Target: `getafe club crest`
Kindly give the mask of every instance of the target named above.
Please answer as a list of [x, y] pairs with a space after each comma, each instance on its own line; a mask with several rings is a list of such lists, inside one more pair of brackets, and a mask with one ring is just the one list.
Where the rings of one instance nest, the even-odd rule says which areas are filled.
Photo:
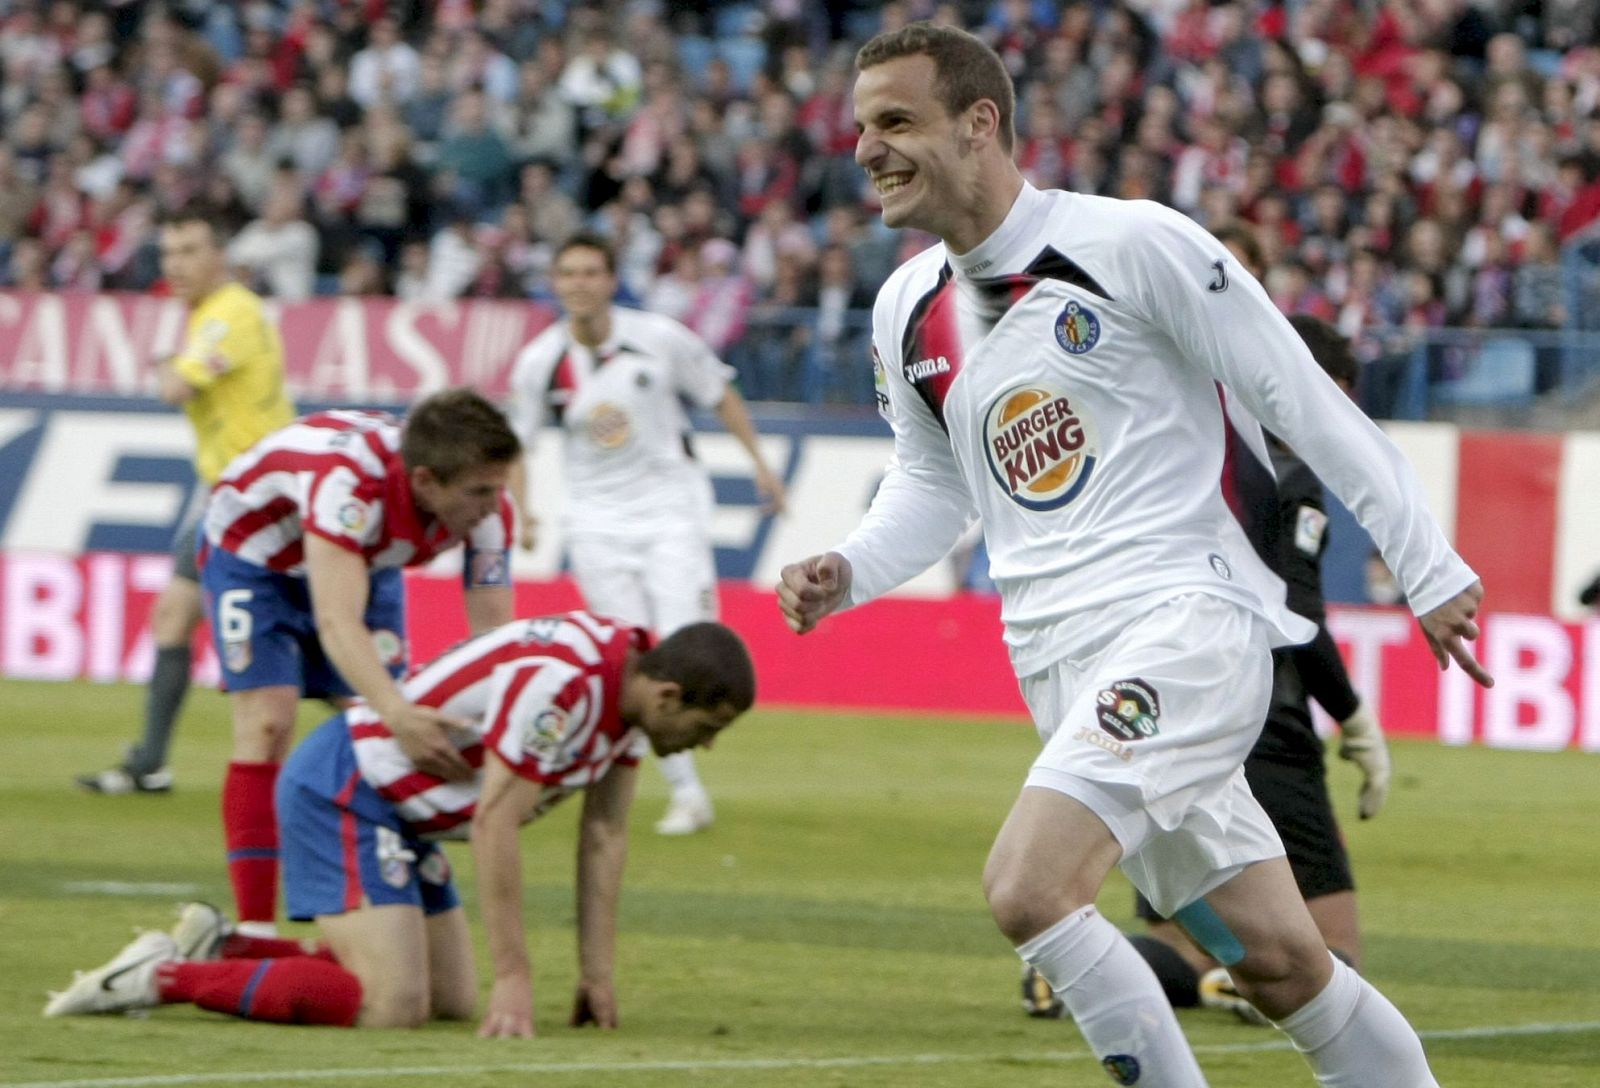
[[1096, 444], [1090, 426], [1067, 395], [1041, 387], [1023, 385], [1001, 394], [985, 415], [983, 440], [986, 458], [994, 478], [1012, 500], [1029, 510], [1055, 510], [1073, 501], [1087, 485], [1096, 463]]
[[1076, 301], [1070, 301], [1057, 318], [1054, 327], [1055, 336], [1060, 346], [1071, 355], [1084, 354], [1094, 347], [1100, 337], [1101, 325], [1093, 312]]

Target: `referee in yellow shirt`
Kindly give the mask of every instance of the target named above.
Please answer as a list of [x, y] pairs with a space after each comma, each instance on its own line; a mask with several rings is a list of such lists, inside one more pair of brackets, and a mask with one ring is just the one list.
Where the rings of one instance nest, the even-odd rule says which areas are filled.
[[77, 777], [80, 787], [101, 794], [158, 793], [170, 791], [173, 777], [165, 765], [173, 729], [190, 681], [192, 636], [202, 617], [202, 598], [195, 558], [196, 533], [207, 493], [227, 464], [263, 436], [288, 424], [296, 414], [285, 390], [282, 344], [277, 330], [265, 313], [260, 297], [229, 277], [226, 253], [228, 222], [218, 209], [196, 204], [163, 217], [159, 241], [162, 273], [173, 294], [191, 308], [184, 342], [179, 352], [156, 363], [161, 399], [185, 409], [196, 436], [195, 468], [200, 484], [173, 542], [174, 572], [154, 605], [150, 624], [157, 649], [155, 667], [147, 691], [143, 736], [116, 768]]

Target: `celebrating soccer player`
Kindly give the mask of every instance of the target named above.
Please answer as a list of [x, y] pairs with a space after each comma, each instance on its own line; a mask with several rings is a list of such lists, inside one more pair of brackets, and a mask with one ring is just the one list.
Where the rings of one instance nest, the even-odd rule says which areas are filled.
[[1036, 189], [1025, 183], [1012, 159], [1014, 90], [1001, 58], [961, 29], [914, 24], [870, 40], [858, 54], [856, 158], [877, 188], [887, 226], [925, 229], [943, 241], [910, 260], [885, 283], [875, 305], [873, 338], [881, 400], [895, 434], [896, 456], [860, 527], [835, 550], [785, 567], [778, 592], [789, 625], [804, 634], [829, 612], [875, 598], [942, 558], [975, 514], [981, 517], [1015, 670], [1044, 745], [993, 847], [983, 879], [996, 924], [1063, 1000], [1094, 1053], [1117, 1082], [1152, 1088], [1194, 1088], [1206, 1082], [1155, 977], [1130, 944], [1093, 906], [1104, 879], [1119, 864], [1136, 887], [1230, 971], [1242, 995], [1286, 1032], [1324, 1084], [1419, 1088], [1435, 1085], [1418, 1036], [1387, 998], [1329, 952], [1298, 892], [1279, 837], [1247, 786], [1241, 766], [1268, 710], [1272, 646], [1307, 641], [1314, 625], [1285, 608], [1283, 583], [1261, 563], [1220, 493], [1225, 426], [1217, 385], [1296, 451], [1373, 533], [1443, 667], [1452, 658], [1482, 684], [1492, 682], [1462, 640], [1476, 637], [1481, 585], [1427, 513], [1419, 483], [1396, 449], [1318, 369], [1299, 337], [1252, 277], [1239, 274], [1224, 246], [1182, 214], [1155, 204]]

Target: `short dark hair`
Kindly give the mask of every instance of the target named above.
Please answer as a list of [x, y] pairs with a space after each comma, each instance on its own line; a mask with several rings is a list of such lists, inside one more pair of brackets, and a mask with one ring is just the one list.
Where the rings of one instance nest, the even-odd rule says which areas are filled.
[[437, 392], [418, 402], [406, 416], [401, 437], [401, 454], [406, 468], [427, 467], [441, 483], [448, 483], [462, 472], [486, 464], [509, 464], [521, 454], [522, 445], [502, 411], [473, 389], [458, 387]]
[[740, 715], [754, 704], [756, 683], [754, 667], [745, 643], [731, 628], [717, 622], [699, 622], [680, 628], [637, 659], [635, 667], [642, 674], [656, 680], [677, 683], [681, 689], [680, 700], [684, 706], [707, 709], [728, 705]]
[[935, 72], [934, 93], [950, 116], [957, 116], [979, 100], [987, 99], [995, 103], [999, 117], [999, 142], [1006, 152], [1012, 152], [1015, 142], [1015, 92], [1011, 77], [1000, 57], [979, 38], [960, 28], [918, 22], [875, 36], [856, 53], [856, 68], [863, 70], [898, 58], [925, 55], [933, 61]]
[[614, 248], [608, 239], [594, 231], [577, 231], [564, 240], [557, 249], [552, 259], [552, 264], [568, 251], [581, 248], [593, 250], [601, 254], [605, 262], [608, 272], [614, 275], [616, 271], [616, 258]]
[[1336, 382], [1343, 382], [1353, 389], [1358, 385], [1360, 366], [1354, 354], [1350, 341], [1324, 320], [1305, 314], [1297, 314], [1288, 319], [1302, 339], [1323, 371]]
[[194, 223], [201, 223], [208, 227], [215, 244], [219, 247], [225, 246], [236, 226], [235, 217], [220, 205], [205, 200], [194, 200], [162, 213], [158, 220], [158, 227], [176, 227]]

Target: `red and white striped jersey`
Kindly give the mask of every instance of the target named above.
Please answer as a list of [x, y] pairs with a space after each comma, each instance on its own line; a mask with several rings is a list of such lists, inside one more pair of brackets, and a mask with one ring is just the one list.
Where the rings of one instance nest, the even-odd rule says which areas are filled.
[[480, 772], [470, 781], [450, 782], [417, 770], [375, 712], [361, 701], [345, 713], [360, 775], [418, 835], [437, 836], [463, 829], [473, 814], [481, 786], [481, 767], [490, 750], [517, 774], [545, 787], [533, 819], [567, 796], [601, 779], [613, 765], [634, 766], [647, 748], [644, 734], [624, 724], [620, 712], [621, 684], [629, 651], [647, 649], [653, 640], [647, 631], [579, 612], [515, 621], [458, 644], [412, 674], [400, 687], [408, 699], [467, 723], [451, 737], [465, 759]]
[[[208, 545], [283, 574], [304, 575], [304, 533], [313, 533], [363, 557], [374, 570], [423, 564], [462, 541], [417, 507], [400, 451], [401, 421], [385, 413], [341, 410], [306, 415], [262, 439], [228, 465], [210, 495], [203, 524]], [[469, 551], [504, 557], [513, 542], [513, 512], [509, 494], [502, 493], [499, 513], [480, 522], [466, 539]]]

